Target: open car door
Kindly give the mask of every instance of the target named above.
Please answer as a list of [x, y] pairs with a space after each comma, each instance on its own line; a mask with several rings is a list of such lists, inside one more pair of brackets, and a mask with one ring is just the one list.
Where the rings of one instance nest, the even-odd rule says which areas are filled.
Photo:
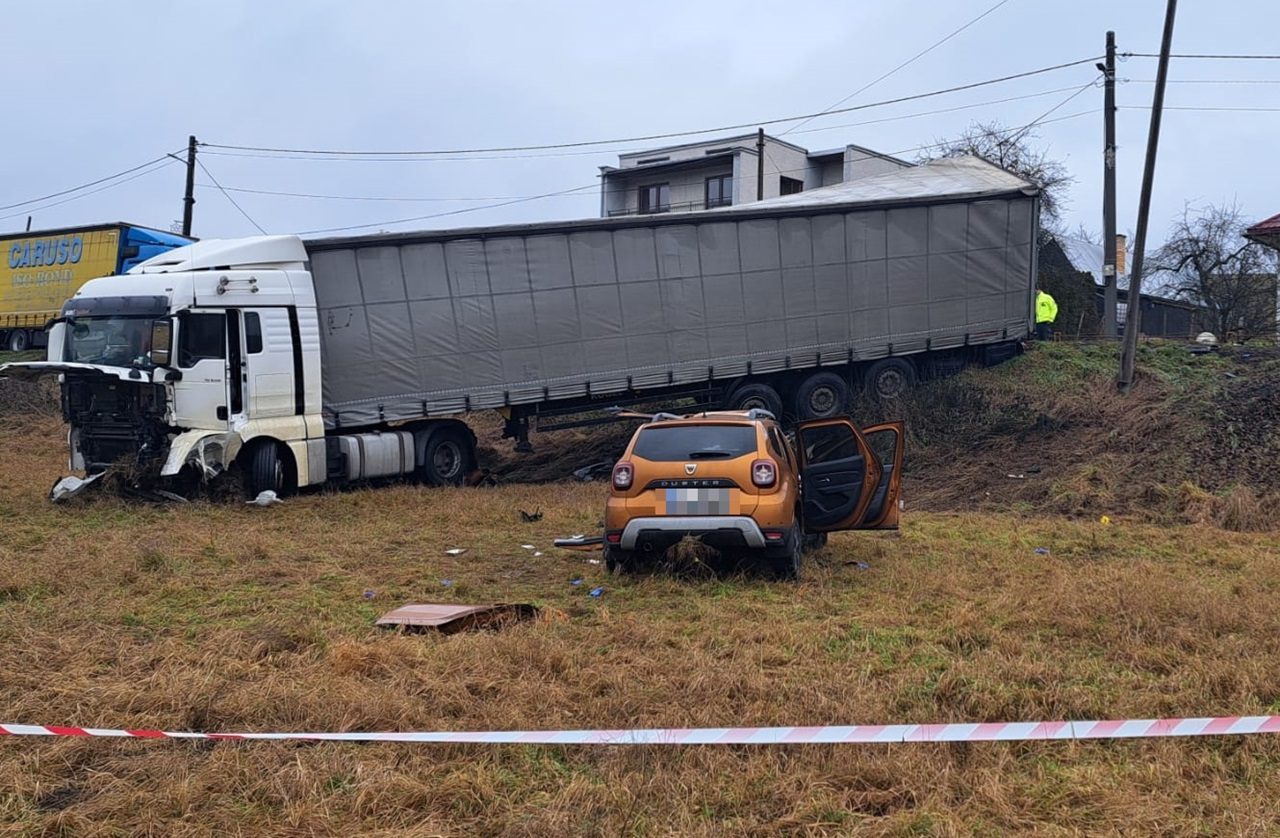
[[800, 466], [804, 524], [811, 533], [856, 529], [893, 529], [898, 525], [898, 502], [904, 439], [902, 424], [898, 422], [874, 426], [862, 432], [849, 418], [833, 418], [799, 423], [796, 428], [797, 450]]

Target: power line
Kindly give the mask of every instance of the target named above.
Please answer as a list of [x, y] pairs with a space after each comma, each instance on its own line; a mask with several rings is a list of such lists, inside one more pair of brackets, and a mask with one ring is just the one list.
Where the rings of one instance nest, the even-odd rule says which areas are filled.
[[267, 236], [267, 231], [251, 217], [219, 183], [202, 161], [195, 157], [196, 162], [213, 183], [216, 188], [218, 188], [227, 199], [260, 233]]
[[[841, 99], [818, 114], [820, 115], [827, 113], [894, 74], [958, 35], [1009, 2], [1009, 0], [1001, 0], [978, 16], [918, 53]], [[804, 125], [817, 116], [811, 116], [805, 118], [794, 126], [782, 132], [780, 136], [784, 136]]]
[[170, 165], [173, 161], [166, 158], [159, 158], [150, 162], [155, 167], [138, 172], [129, 176], [88, 191], [83, 191], [79, 193], [55, 202], [34, 207], [28, 207], [16, 213], [0, 216], [0, 220], [3, 220], [37, 212], [65, 204], [124, 184], [131, 181], [159, 171]]
[[[1207, 79], [1195, 80], [1191, 79], [1179, 80], [1170, 79], [1165, 82], [1169, 84], [1207, 84], [1242, 85], [1253, 85], [1280, 84], [1280, 79]], [[1155, 79], [1122, 79], [1122, 83], [1154, 83]]]
[[[468, 197], [378, 196], [340, 195], [305, 193], [259, 189], [232, 186], [221, 188], [225, 191], [269, 196], [356, 201], [391, 202], [445, 202], [521, 200], [529, 196], [474, 196]], [[200, 183], [196, 185], [203, 188], [218, 188], [213, 184]]]
[[554, 150], [590, 146], [615, 145], [737, 130], [797, 121], [832, 114], [844, 113], [928, 98], [1033, 76], [1097, 61], [1099, 56], [1087, 58], [977, 82], [865, 104], [773, 119], [721, 126], [713, 128], [655, 134], [633, 137], [548, 144], [465, 149], [402, 151], [331, 150], [252, 146], [212, 143], [201, 143], [202, 148], [273, 154], [317, 155], [341, 157], [377, 157], [381, 158], [412, 157]]
[[[1280, 60], [1280, 55], [1242, 54], [1171, 54], [1169, 58], [1196, 59], [1235, 60]], [[1155, 58], [1161, 57], [1156, 53], [1124, 53], [1122, 57]]]
[[0, 206], [0, 211], [43, 201], [83, 190], [133, 173], [167, 159], [167, 154], [162, 156], [114, 174], [71, 188], [40, 197], [18, 202], [10, 205]]
[[1045, 112], [1039, 117], [1027, 125], [1020, 131], [1007, 141], [1010, 144], [1016, 143], [1019, 139], [1053, 113], [1095, 85], [1100, 76], [1081, 87], [1073, 93]]
[[[1163, 110], [1203, 112], [1280, 112], [1280, 107], [1261, 107], [1243, 106], [1239, 107], [1227, 106], [1164, 106]], [[1135, 106], [1121, 105], [1119, 109], [1134, 110], [1150, 110], [1151, 106]]]
[[498, 203], [414, 217], [363, 224], [303, 231], [297, 235], [309, 235], [366, 229], [419, 221], [503, 207], [525, 202], [574, 193], [599, 188], [599, 184], [594, 183], [559, 191], [524, 197]]

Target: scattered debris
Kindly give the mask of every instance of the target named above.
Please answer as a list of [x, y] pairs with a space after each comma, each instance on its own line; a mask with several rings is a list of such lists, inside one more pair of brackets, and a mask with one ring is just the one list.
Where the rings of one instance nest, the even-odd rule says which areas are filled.
[[1103, 514], [1099, 520], [1101, 525], [1105, 527], [1110, 525], [1111, 521], [1110, 516]]
[[451, 579], [441, 579], [440, 584], [444, 587], [452, 587], [455, 582]]
[[536, 551], [536, 549], [532, 554], [533, 557], [540, 557], [544, 554], [540, 551]]
[[553, 541], [553, 545], [558, 548], [574, 550], [591, 550], [600, 549], [603, 545], [604, 539], [602, 535], [591, 536], [587, 536], [583, 534], [557, 538]]
[[605, 588], [601, 587], [597, 587], [589, 592], [589, 596], [596, 598], [601, 597], [605, 591]]
[[533, 523], [542, 520], [543, 514], [539, 507], [532, 513], [522, 510], [518, 510], [523, 522], [528, 523]]
[[50, 492], [50, 499], [54, 502], [59, 502], [75, 496], [105, 475], [105, 470], [83, 479], [73, 476], [63, 477], [54, 484]]
[[522, 544], [521, 547], [526, 550], [536, 550], [535, 545], [531, 544]]
[[573, 586], [580, 586], [584, 580], [580, 577], [578, 577], [570, 580], [570, 584]]
[[871, 567], [869, 563], [861, 561], [846, 561], [844, 566], [852, 566], [859, 570], [867, 570]]
[[484, 605], [418, 604], [406, 605], [382, 615], [374, 624], [385, 627], [400, 627], [412, 629], [435, 629], [447, 635], [466, 630], [500, 629], [517, 622], [534, 619], [538, 616], [539, 609], [531, 604], [498, 604]]
[[1005, 476], [1010, 479], [1017, 479], [1021, 480], [1026, 479], [1026, 474], [1022, 473], [1009, 473]]
[[365, 590], [363, 593], [363, 597], [367, 600], [372, 600], [376, 595], [373, 590]]
[[446, 554], [450, 556], [459, 556], [464, 554], [468, 551], [464, 548], [452, 548], [445, 551]]
[[1036, 555], [1046, 556], [1051, 554], [1049, 548], [1043, 547], [1037, 547], [1034, 551]]
[[592, 558], [587, 560], [588, 563], [594, 565], [598, 565], [602, 564], [601, 560]]
[[612, 461], [600, 461], [577, 469], [572, 472], [573, 476], [578, 480], [584, 482], [590, 482], [597, 477], [611, 472], [614, 464]]
[[246, 502], [246, 504], [264, 507], [282, 503], [275, 491], [267, 489], [261, 492], [252, 500]]

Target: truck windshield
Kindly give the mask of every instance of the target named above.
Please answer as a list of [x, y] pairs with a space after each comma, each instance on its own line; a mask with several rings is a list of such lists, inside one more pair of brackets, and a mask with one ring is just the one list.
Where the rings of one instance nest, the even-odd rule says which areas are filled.
[[98, 317], [75, 317], [69, 324], [65, 361], [88, 363], [110, 366], [151, 366], [148, 357], [153, 317], [102, 316]]
[[641, 430], [632, 451], [634, 456], [653, 462], [666, 462], [699, 459], [730, 459], [757, 451], [756, 427], [749, 425], [675, 425], [666, 427], [649, 427]]

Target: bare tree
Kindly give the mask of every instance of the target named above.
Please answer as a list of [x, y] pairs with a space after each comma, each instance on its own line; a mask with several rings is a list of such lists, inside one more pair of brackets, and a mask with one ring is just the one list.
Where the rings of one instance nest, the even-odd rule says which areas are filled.
[[1152, 273], [1159, 272], [1153, 279], [1176, 296], [1206, 308], [1210, 319], [1209, 327], [1221, 338], [1231, 337], [1246, 340], [1274, 333], [1276, 325], [1276, 271], [1275, 254], [1267, 248], [1243, 238], [1243, 231], [1248, 226], [1238, 205], [1208, 206], [1198, 212], [1188, 205], [1174, 224], [1167, 241], [1153, 256]]
[[1061, 213], [1065, 208], [1069, 187], [1074, 181], [1063, 164], [1049, 157], [1047, 152], [1033, 147], [1031, 141], [1037, 138], [1035, 131], [1024, 128], [1006, 128], [997, 122], [974, 123], [957, 138], [940, 142], [919, 157], [920, 161], [968, 155], [977, 156], [1001, 168], [1023, 177], [1039, 186], [1042, 192], [1041, 205], [1042, 227], [1055, 230], [1061, 223]]

